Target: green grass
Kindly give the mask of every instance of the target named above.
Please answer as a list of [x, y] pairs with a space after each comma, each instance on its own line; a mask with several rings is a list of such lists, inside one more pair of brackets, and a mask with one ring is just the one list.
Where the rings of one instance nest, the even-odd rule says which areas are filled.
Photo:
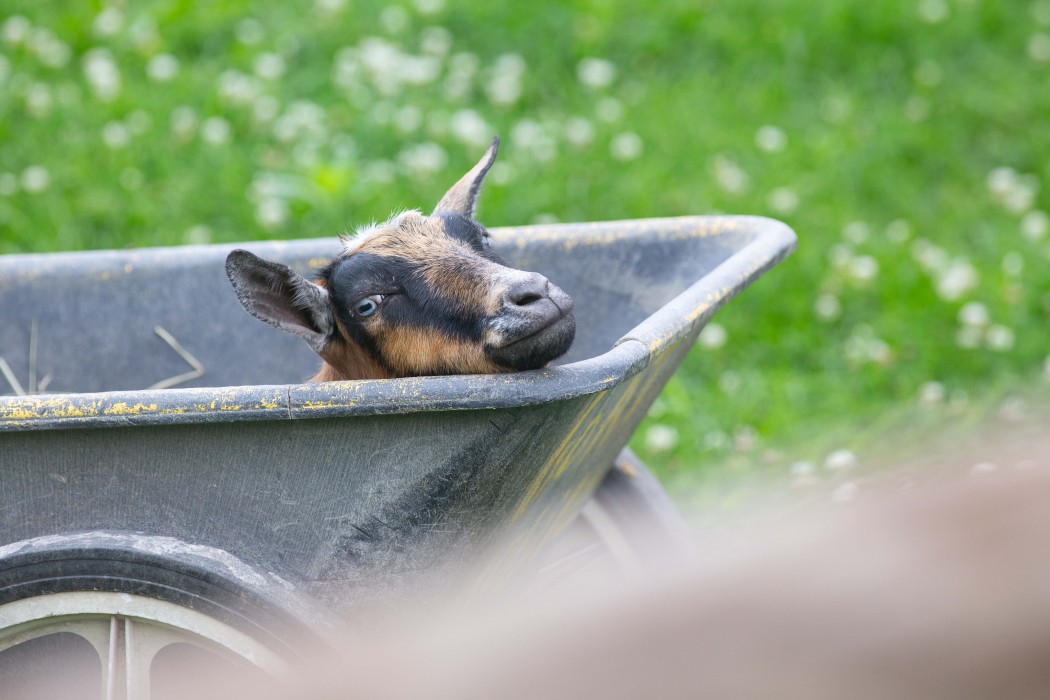
[[[935, 381], [952, 406], [1038, 384], [1050, 349], [1050, 235], [1045, 231], [1050, 163], [1050, 1], [998, 3], [959, 0], [664, 2], [654, 9], [603, 0], [484, 4], [454, 0], [394, 4], [273, 0], [209, 2], [159, 0], [100, 15], [102, 4], [8, 0], [0, 22], [0, 254], [336, 234], [402, 207], [426, 206], [477, 157], [491, 132], [505, 137], [501, 165], [483, 195], [481, 218], [491, 225], [723, 213], [765, 214], [787, 221], [800, 235], [799, 251], [717, 315], [726, 344], [693, 350], [635, 439], [636, 449], [668, 479], [702, 481], [728, 470], [747, 477], [782, 474], [797, 459], [820, 461], [831, 448], [867, 449], [898, 429], [885, 416], [909, 415], [924, 385]], [[103, 100], [86, 75], [93, 56], [96, 71], [110, 59], [119, 73], [119, 89]], [[616, 72], [609, 85], [584, 85], [578, 76], [582, 60], [610, 61]], [[179, 69], [169, 81], [154, 80], [147, 69], [160, 53], [173, 55]], [[959, 344], [960, 310], [967, 307], [977, 322]], [[469, 116], [485, 124], [456, 132]]]

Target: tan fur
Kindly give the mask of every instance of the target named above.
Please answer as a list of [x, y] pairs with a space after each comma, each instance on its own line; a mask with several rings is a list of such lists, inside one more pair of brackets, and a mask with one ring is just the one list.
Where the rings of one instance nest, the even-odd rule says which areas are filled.
[[455, 339], [433, 329], [391, 327], [378, 334], [377, 341], [386, 362], [396, 373], [405, 375], [432, 374], [439, 372], [452, 372], [466, 374], [505, 372], [487, 358], [481, 345]]
[[318, 374], [308, 381], [313, 382], [340, 381], [347, 380], [391, 378], [396, 376], [373, 359], [369, 353], [352, 341], [341, 322], [336, 321], [340, 336], [328, 344], [322, 354], [324, 362]]

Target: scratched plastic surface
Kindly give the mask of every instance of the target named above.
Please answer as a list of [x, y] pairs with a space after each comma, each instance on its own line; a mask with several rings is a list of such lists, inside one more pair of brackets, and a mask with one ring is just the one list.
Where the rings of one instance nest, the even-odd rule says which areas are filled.
[[[60, 538], [78, 532], [144, 533], [215, 549], [311, 598], [344, 610], [379, 589], [395, 589], [421, 570], [439, 573], [473, 560], [479, 552], [498, 552], [474, 580], [497, 584], [515, 571], [577, 514], [714, 311], [792, 251], [796, 236], [783, 223], [752, 217], [684, 218], [493, 230], [495, 244], [510, 264], [544, 273], [576, 298], [577, 339], [570, 353], [552, 368], [510, 375], [438, 377], [303, 385], [319, 363], [303, 342], [260, 323], [240, 309], [224, 275], [223, 259], [234, 246], [286, 262], [306, 273], [336, 251], [335, 239], [93, 253], [0, 257], [0, 354], [5, 364], [0, 395], [0, 558], [33, 538]], [[16, 397], [14, 386], [46, 393]], [[177, 388], [147, 388], [176, 381]]]

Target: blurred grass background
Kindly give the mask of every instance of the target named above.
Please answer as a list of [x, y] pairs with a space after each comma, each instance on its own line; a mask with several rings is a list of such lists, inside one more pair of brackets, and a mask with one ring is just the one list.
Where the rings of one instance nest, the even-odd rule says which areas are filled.
[[406, 0], [384, 3], [343, 0], [260, 0], [42, 3], [35, 0], [6, 0], [0, 15], [0, 253], [163, 245], [334, 235], [403, 207], [429, 206], [498, 132], [505, 145], [481, 202], [480, 217], [489, 226], [715, 213], [763, 214], [784, 220], [800, 234], [799, 252], [719, 313], [632, 442], [662, 477], [677, 488], [719, 483], [715, 500], [733, 498], [726, 480], [772, 479], [812, 481], [951, 423], [964, 425], [985, 415], [1018, 416], [1044, 392], [1050, 372], [1050, 223], [1045, 182], [1050, 170], [1050, 0], [665, 1], [653, 7], [596, 0], [480, 4], [463, 0]]

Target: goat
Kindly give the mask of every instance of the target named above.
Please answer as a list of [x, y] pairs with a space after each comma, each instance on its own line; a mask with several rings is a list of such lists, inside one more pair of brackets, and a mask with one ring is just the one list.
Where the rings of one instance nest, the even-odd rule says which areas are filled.
[[510, 268], [489, 245], [489, 232], [473, 218], [477, 199], [483, 180], [496, 158], [500, 139], [496, 138], [480, 161], [443, 196], [430, 216], [409, 210], [343, 239], [343, 250], [312, 282], [282, 264], [264, 260], [245, 250], [235, 250], [227, 257], [226, 270], [241, 305], [257, 319], [303, 338], [325, 361], [320, 372], [309, 381], [325, 381], [466, 373], [496, 373], [540, 368], [567, 352], [576, 334], [572, 298], [542, 275]]

